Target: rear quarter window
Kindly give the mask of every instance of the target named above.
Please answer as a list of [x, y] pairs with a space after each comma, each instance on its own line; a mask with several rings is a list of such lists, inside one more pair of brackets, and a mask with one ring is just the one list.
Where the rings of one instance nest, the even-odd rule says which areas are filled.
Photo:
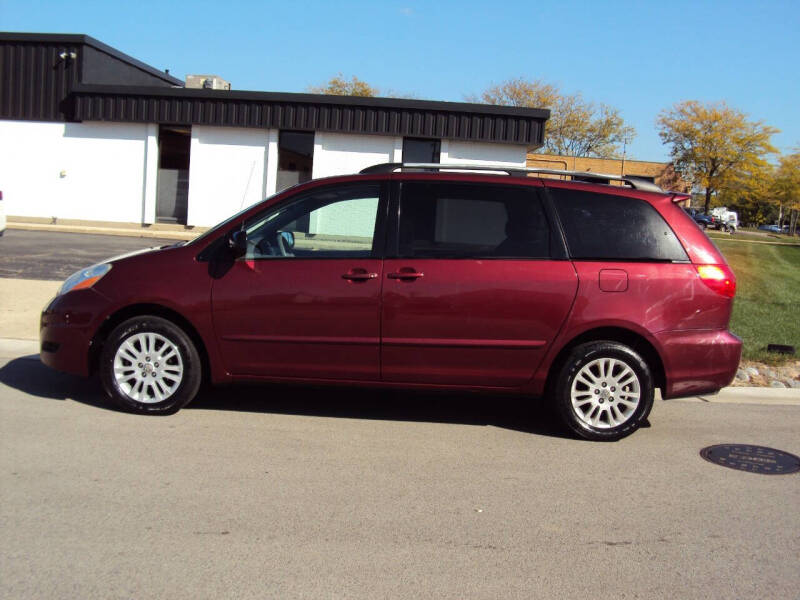
[[571, 259], [590, 259], [644, 261], [688, 261], [688, 256], [672, 230], [660, 214], [646, 201], [630, 197], [550, 187], [548, 191], [552, 197], [566, 236]]

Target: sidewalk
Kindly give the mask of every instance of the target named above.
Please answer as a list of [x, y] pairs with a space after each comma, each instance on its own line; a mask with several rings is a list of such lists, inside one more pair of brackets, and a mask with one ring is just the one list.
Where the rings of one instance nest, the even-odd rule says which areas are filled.
[[50, 300], [56, 295], [63, 282], [59, 281], [0, 278], [0, 338], [23, 339], [38, 339], [40, 314]]

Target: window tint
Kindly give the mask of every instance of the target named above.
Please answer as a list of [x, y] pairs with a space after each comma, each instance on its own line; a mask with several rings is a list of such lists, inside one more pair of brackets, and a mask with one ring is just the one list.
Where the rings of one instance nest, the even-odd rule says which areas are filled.
[[318, 191], [260, 214], [246, 223], [248, 246], [245, 258], [322, 257], [348, 258], [371, 256], [381, 187], [371, 184]]
[[536, 189], [495, 185], [407, 182], [402, 184], [398, 253], [404, 257], [437, 257], [461, 258], [470, 257], [545, 258], [550, 256], [550, 231]]
[[552, 196], [566, 235], [571, 257], [577, 259], [590, 259], [676, 261], [688, 260], [686, 253], [673, 232], [658, 212], [645, 201], [629, 197], [557, 188], [550, 188], [549, 192]]

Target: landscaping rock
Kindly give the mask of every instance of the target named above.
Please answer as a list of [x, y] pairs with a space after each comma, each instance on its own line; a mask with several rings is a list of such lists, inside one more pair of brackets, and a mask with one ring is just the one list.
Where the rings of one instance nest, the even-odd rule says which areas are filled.
[[778, 365], [773, 365], [747, 360], [742, 360], [731, 385], [740, 387], [745, 386], [768, 387], [800, 389], [800, 361], [794, 360]]

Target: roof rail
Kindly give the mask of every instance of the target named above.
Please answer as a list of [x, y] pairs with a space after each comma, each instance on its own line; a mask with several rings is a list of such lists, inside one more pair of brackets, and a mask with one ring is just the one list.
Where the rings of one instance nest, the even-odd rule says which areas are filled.
[[440, 172], [446, 170], [492, 172], [504, 173], [513, 176], [524, 176], [528, 174], [538, 174], [568, 176], [574, 179], [591, 181], [596, 180], [600, 181], [611, 180], [624, 182], [632, 188], [638, 190], [664, 193], [663, 189], [648, 180], [633, 176], [623, 176], [600, 173], [528, 167], [521, 167], [493, 164], [482, 164], [402, 163], [393, 162], [377, 164], [361, 170], [359, 174], [370, 174], [389, 173], [406, 170], [415, 171], [435, 171]]

